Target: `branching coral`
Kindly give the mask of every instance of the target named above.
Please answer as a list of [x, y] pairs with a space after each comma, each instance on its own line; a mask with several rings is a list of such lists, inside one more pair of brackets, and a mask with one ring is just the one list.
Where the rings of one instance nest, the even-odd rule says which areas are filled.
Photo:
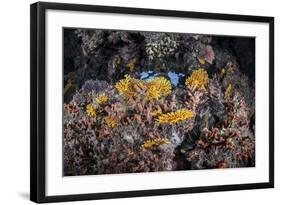
[[198, 68], [198, 69], [193, 71], [191, 75], [187, 78], [185, 82], [186, 86], [188, 86], [194, 88], [205, 88], [207, 86], [208, 80], [208, 73], [202, 68]]
[[144, 141], [143, 145], [141, 146], [144, 148], [148, 149], [156, 145], [169, 144], [171, 143], [168, 139], [164, 138], [162, 138], [158, 136], [157, 138], [156, 136], [156, 138]]
[[108, 101], [108, 97], [105, 93], [101, 93], [96, 97], [96, 101], [99, 105], [100, 104], [104, 103]]
[[176, 111], [164, 114], [160, 114], [157, 118], [157, 122], [160, 123], [174, 123], [185, 120], [185, 119], [192, 118], [193, 116], [193, 112], [187, 109], [180, 109]]
[[92, 104], [88, 104], [86, 107], [86, 112], [89, 116], [94, 117], [96, 117], [96, 107]]
[[[255, 159], [254, 152], [255, 142], [254, 135], [250, 127], [249, 108], [242, 97], [238, 94], [234, 94], [234, 96], [228, 96], [226, 104], [228, 112], [224, 117], [210, 128], [209, 121], [206, 120], [206, 124], [204, 128], [199, 128], [199, 132], [196, 137], [195, 148], [186, 152], [187, 159], [191, 164], [192, 169], [213, 168], [241, 167], [246, 166], [252, 166], [255, 164], [254, 159]], [[223, 162], [224, 166], [220, 163]]]

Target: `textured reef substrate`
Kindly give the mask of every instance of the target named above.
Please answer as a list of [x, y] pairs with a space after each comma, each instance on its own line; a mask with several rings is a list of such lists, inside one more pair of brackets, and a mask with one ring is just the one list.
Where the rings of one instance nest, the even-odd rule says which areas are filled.
[[255, 137], [254, 132], [255, 112], [254, 65], [255, 42], [253, 38], [228, 37], [186, 34], [97, 30], [81, 29], [64, 29], [64, 117], [63, 122], [64, 138], [63, 142], [64, 152], [64, 176], [80, 175], [185, 170], [224, 168], [234, 168], [255, 166]]

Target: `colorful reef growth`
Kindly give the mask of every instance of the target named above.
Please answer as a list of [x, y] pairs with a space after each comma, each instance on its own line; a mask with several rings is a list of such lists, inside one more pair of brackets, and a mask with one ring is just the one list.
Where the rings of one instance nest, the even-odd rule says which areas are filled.
[[255, 166], [255, 65], [254, 61], [255, 47], [255, 38], [248, 38], [230, 37], [176, 33], [139, 32], [86, 29], [64, 29], [64, 67], [63, 146], [63, 176], [167, 171], [251, 167]]

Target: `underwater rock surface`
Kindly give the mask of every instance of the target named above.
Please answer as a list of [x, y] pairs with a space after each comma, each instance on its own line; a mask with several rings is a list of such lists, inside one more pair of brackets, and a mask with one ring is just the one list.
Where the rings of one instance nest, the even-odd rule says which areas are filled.
[[100, 30], [90, 29], [64, 29], [64, 111], [63, 118], [64, 176], [80, 175], [126, 173], [225, 168], [255, 167], [255, 38], [201, 35], [195, 34]]

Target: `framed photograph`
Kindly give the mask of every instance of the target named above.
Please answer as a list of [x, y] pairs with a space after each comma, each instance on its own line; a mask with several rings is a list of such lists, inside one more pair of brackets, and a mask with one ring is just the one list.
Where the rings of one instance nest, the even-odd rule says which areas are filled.
[[37, 203], [161, 195], [266, 188], [274, 188], [274, 17], [222, 14], [164, 10], [39, 2], [31, 5], [31, 154], [30, 199]]

